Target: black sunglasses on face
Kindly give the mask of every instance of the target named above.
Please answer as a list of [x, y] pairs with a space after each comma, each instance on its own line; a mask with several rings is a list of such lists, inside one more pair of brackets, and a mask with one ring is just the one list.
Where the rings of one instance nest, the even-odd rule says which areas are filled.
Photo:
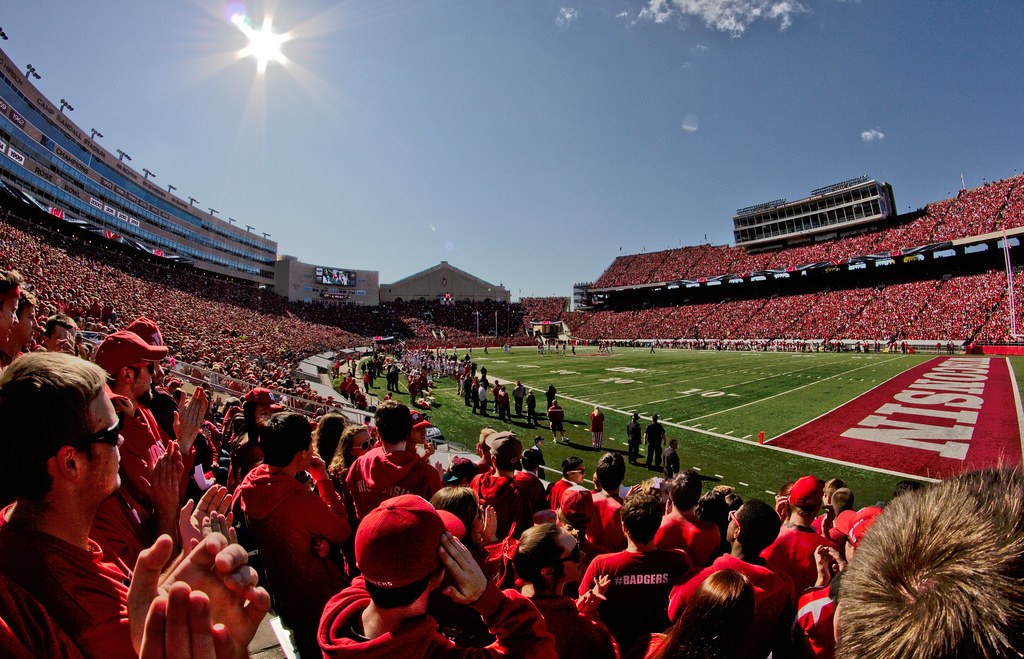
[[113, 425], [105, 429], [84, 437], [76, 445], [87, 446], [96, 443], [102, 443], [117, 447], [121, 445], [122, 441], [120, 433], [122, 423], [120, 417]]
[[582, 550], [579, 542], [577, 541], [573, 549], [567, 557], [561, 559], [562, 562], [579, 562], [581, 559]]

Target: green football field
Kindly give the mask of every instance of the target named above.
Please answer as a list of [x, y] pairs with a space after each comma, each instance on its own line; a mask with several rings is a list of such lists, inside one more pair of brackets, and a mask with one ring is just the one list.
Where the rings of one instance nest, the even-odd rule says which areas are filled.
[[[457, 395], [454, 381], [435, 379], [435, 406], [429, 416], [449, 440], [464, 444], [471, 452], [483, 425], [515, 430], [528, 447], [535, 435], [545, 436], [543, 451], [547, 466], [557, 468], [566, 456], [577, 455], [584, 459], [590, 479], [599, 456], [610, 449], [626, 454], [625, 428], [633, 411], [640, 413], [642, 426], [657, 412], [669, 438], [677, 438], [682, 469], [695, 468], [707, 479], [706, 486], [721, 484], [733, 486], [744, 499], [759, 498], [773, 503], [773, 493], [782, 485], [808, 473], [824, 479], [841, 477], [855, 493], [857, 507], [891, 498], [894, 485], [904, 477], [758, 445], [760, 432], [766, 440], [808, 422], [935, 355], [872, 354], [711, 352], [617, 348], [612, 355], [599, 355], [594, 347], [577, 348], [577, 355], [537, 354], [536, 349], [516, 347], [510, 355], [498, 349], [473, 351], [473, 361], [503, 382], [519, 380], [536, 391], [538, 410], [545, 407], [544, 391], [553, 383], [565, 412], [570, 445], [555, 445], [543, 418], [541, 428], [529, 428], [521, 418], [513, 417], [513, 424], [498, 423], [492, 411], [489, 418], [473, 414]], [[606, 415], [603, 451], [592, 450], [588, 417], [596, 404]], [[628, 465], [626, 483], [633, 484], [661, 473]], [[1021, 373], [1024, 367], [1015, 357], [1014, 368]]]

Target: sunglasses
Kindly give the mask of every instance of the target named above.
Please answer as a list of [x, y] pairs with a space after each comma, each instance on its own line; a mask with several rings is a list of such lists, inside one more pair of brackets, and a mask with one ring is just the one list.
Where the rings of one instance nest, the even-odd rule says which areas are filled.
[[112, 426], [82, 438], [76, 444], [82, 446], [88, 446], [97, 443], [107, 444], [111, 446], [119, 447], [123, 442], [120, 432], [122, 423], [120, 417]]
[[577, 541], [573, 549], [567, 557], [561, 559], [562, 562], [580, 562], [581, 558], [585, 555], [581, 548], [580, 543]]
[[369, 451], [372, 445], [371, 441], [369, 440], [364, 440], [360, 445], [360, 449], [365, 452]]
[[738, 531], [741, 527], [737, 517], [737, 510], [731, 510], [728, 514], [728, 520], [735, 524]]

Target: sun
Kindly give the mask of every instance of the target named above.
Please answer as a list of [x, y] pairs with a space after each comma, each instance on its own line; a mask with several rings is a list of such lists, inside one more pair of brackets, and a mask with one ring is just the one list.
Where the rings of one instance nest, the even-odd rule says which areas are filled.
[[258, 73], [264, 73], [268, 62], [275, 62], [284, 63], [287, 59], [282, 52], [281, 45], [290, 39], [289, 33], [275, 34], [272, 29], [272, 17], [265, 17], [262, 28], [257, 31], [252, 28], [243, 14], [238, 13], [231, 17], [231, 21], [249, 40], [248, 45], [238, 53], [241, 58], [251, 56], [256, 59]]

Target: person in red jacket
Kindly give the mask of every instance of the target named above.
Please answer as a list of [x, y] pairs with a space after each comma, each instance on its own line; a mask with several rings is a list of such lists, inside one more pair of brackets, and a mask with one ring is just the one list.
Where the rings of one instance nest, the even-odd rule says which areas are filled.
[[671, 509], [664, 517], [655, 539], [659, 547], [663, 549], [675, 548], [685, 550], [698, 568], [710, 565], [720, 552], [721, 534], [718, 525], [698, 519], [693, 510], [700, 498], [702, 486], [699, 474], [694, 470], [687, 470], [674, 478], [669, 485]]
[[[313, 448], [310, 424], [305, 416], [297, 413], [283, 412], [274, 415], [261, 430], [260, 441], [266, 460], [248, 474], [236, 492], [266, 570], [268, 582], [275, 597], [275, 607], [285, 625], [292, 629], [296, 646], [302, 655], [316, 652], [316, 630], [323, 607], [330, 598], [348, 584], [336, 550], [331, 557], [330, 548], [338, 548], [352, 534], [344, 505], [336, 491], [323, 461]], [[308, 470], [316, 484], [317, 495], [295, 477]]]
[[565, 434], [563, 425], [564, 419], [564, 410], [559, 404], [557, 400], [553, 400], [548, 410], [547, 414], [550, 424], [550, 428], [553, 433], [554, 442], [557, 444], [560, 436], [563, 442], [568, 441]]
[[[447, 531], [442, 519], [428, 502], [414, 495], [403, 495], [386, 501], [365, 516], [356, 534], [356, 561], [362, 576], [328, 602], [321, 618], [318, 639], [324, 658], [357, 657], [394, 659], [398, 657], [453, 658], [526, 657], [533, 659], [556, 659], [554, 640], [534, 604], [514, 590], [502, 591], [488, 580], [467, 548]], [[482, 617], [497, 640], [486, 648], [458, 648], [438, 633], [436, 621], [426, 613], [428, 595], [445, 581], [449, 583], [441, 591], [455, 601], [472, 606]]]
[[[522, 534], [515, 556], [514, 562], [518, 576], [524, 583], [520, 590], [523, 595], [528, 596], [544, 617], [549, 630], [555, 637], [555, 648], [560, 659], [618, 659], [617, 645], [604, 624], [590, 616], [584, 615], [578, 610], [576, 601], [563, 595], [564, 586], [579, 582], [583, 572], [582, 564], [584, 557], [579, 542], [569, 532], [555, 524], [549, 523], [532, 527]], [[592, 595], [588, 599], [597, 603], [600, 599]]]
[[500, 540], [508, 537], [514, 526], [513, 536], [517, 538], [527, 528], [532, 525], [532, 508], [528, 497], [516, 484], [515, 478], [516, 470], [520, 465], [522, 450], [521, 442], [513, 432], [506, 431], [490, 434], [485, 440], [492, 459], [493, 468], [491, 472], [475, 476], [471, 483], [471, 487], [477, 495], [481, 506], [490, 506], [495, 509], [498, 523], [497, 536]]
[[384, 500], [404, 494], [414, 494], [428, 500], [442, 485], [440, 473], [434, 468], [422, 462], [418, 456], [408, 451], [406, 447], [413, 429], [409, 407], [395, 400], [381, 402], [375, 414], [375, 424], [382, 443], [355, 460], [346, 475], [346, 481], [359, 517], [364, 517]]

